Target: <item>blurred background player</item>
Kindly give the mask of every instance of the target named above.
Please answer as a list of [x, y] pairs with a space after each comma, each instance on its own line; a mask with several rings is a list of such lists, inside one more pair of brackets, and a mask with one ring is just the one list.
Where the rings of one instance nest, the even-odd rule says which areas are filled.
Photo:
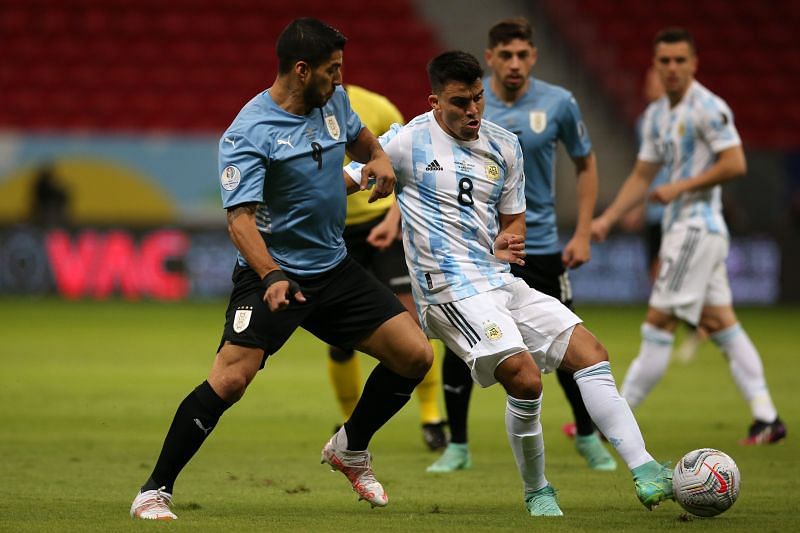
[[70, 195], [68, 190], [59, 179], [54, 164], [47, 162], [38, 169], [33, 185], [31, 212], [31, 223], [43, 227], [65, 227], [70, 225]]
[[[655, 282], [659, 271], [659, 262], [658, 257], [662, 236], [662, 223], [664, 210], [664, 203], [649, 200], [631, 209], [621, 220], [620, 226], [626, 231], [641, 231], [646, 242], [647, 262], [651, 282]], [[690, 331], [683, 341], [675, 350], [674, 355], [677, 360], [685, 363], [693, 359], [702, 343], [707, 337], [702, 328], [686, 324]], [[657, 100], [664, 95], [664, 87], [655, 68], [651, 66], [646, 72], [642, 89], [642, 94], [648, 104]], [[667, 168], [662, 166], [649, 186], [648, 194], [668, 181], [669, 173]], [[644, 112], [637, 118], [636, 125], [637, 147], [641, 146], [643, 135]]]
[[[412, 316], [416, 316], [402, 244], [400, 240], [400, 211], [390, 209], [394, 201], [394, 195], [369, 203], [370, 191], [359, 191], [348, 196], [346, 225], [343, 236], [349, 255], [394, 292]], [[360, 359], [354, 350], [346, 350], [329, 345], [328, 374], [344, 420], [349, 417], [358, 401], [362, 386]], [[423, 440], [429, 449], [436, 450], [446, 447], [447, 439], [437, 397], [440, 384], [440, 368], [435, 363], [415, 390], [419, 402]], [[364, 126], [377, 136], [388, 130], [393, 123], [403, 124], [404, 120], [399, 110], [384, 96], [355, 85], [346, 85], [352, 108], [360, 117]], [[346, 157], [345, 164], [351, 161]]]
[[[397, 201], [403, 220], [403, 242], [411, 276], [413, 295], [428, 336], [441, 339], [470, 369], [472, 378], [484, 388], [500, 382], [506, 393], [505, 430], [523, 482], [525, 506], [531, 516], [562, 516], [554, 490], [545, 476], [544, 438], [540, 421], [542, 394], [541, 373], [563, 368], [576, 381], [595, 421], [631, 470], [638, 499], [649, 509], [672, 496], [671, 469], [656, 462], [648, 451], [631, 409], [617, 391], [606, 349], [581, 323], [581, 319], [556, 299], [532, 288], [511, 273], [510, 264], [524, 265], [526, 213], [525, 180], [522, 149], [516, 135], [482, 118], [486, 92], [479, 60], [466, 52], [452, 51], [433, 57], [428, 66], [431, 111], [413, 119], [405, 127], [395, 126], [380, 138], [398, 176]], [[354, 181], [360, 177], [358, 164], [345, 168]]]
[[[590, 140], [576, 100], [569, 91], [533, 78], [530, 73], [538, 58], [532, 28], [525, 18], [501, 20], [490, 29], [485, 59], [492, 73], [483, 80], [485, 92], [485, 118], [517, 134], [524, 154], [526, 210], [525, 217], [525, 265], [511, 264], [511, 272], [532, 287], [557, 299], [571, 310], [573, 301], [567, 269], [579, 267], [590, 259], [590, 226], [597, 194], [598, 177]], [[445, 354], [443, 369], [444, 392], [451, 442], [441, 457], [426, 469], [430, 472], [447, 472], [470, 467], [471, 461], [468, 445], [467, 417], [472, 385], [470, 371], [457, 355], [448, 349]], [[577, 385], [569, 371], [557, 370], [558, 380], [572, 408], [576, 425], [570, 427], [572, 434], [577, 433], [575, 447], [592, 469], [607, 471], [616, 469], [616, 462], [603, 445], [587, 411]], [[562, 251], [558, 239], [555, 208], [555, 160], [558, 141], [564, 144], [574, 163], [576, 172], [578, 216], [575, 232]]]
[[662, 165], [668, 169], [670, 181], [650, 192], [650, 199], [666, 204], [663, 227], [664, 233], [659, 254], [660, 270], [652, 291], [645, 321], [641, 328], [642, 340], [639, 353], [628, 369], [621, 391], [633, 409], [639, 406], [666, 371], [678, 320], [703, 327], [728, 360], [733, 379], [749, 406], [754, 420], [741, 444], [762, 444], [780, 441], [787, 435], [768, 390], [760, 355], [738, 321], [734, 311], [725, 262], [729, 246], [729, 235], [722, 213], [721, 184], [746, 174], [746, 162], [740, 139], [727, 104], [694, 79], [698, 63], [694, 39], [688, 31], [680, 28], [670, 28], [659, 33], [654, 40], [654, 63], [667, 95], [648, 105], [643, 124], [643, 141], [634, 168], [610, 206], [592, 224], [592, 233], [599, 240], [605, 239], [611, 227], [631, 208], [644, 200], [651, 182]]

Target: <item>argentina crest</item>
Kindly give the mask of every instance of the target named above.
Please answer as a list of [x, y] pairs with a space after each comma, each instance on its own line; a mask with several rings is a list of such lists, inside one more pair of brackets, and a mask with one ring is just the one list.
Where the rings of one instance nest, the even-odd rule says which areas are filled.
[[331, 137], [335, 140], [339, 140], [340, 134], [340, 128], [335, 116], [336, 115], [329, 115], [325, 116], [325, 123], [327, 130]]
[[547, 124], [547, 115], [545, 111], [539, 110], [530, 111], [529, 118], [530, 127], [533, 132], [538, 134], [543, 132], [546, 128]]
[[502, 331], [496, 322], [488, 321], [483, 323], [484, 332], [487, 339], [491, 341], [495, 341], [500, 339], [503, 335]]
[[489, 180], [493, 182], [497, 181], [500, 177], [500, 167], [495, 163], [490, 161], [486, 163], [485, 169], [486, 171], [486, 175]]
[[249, 325], [252, 314], [252, 307], [250, 306], [239, 307], [236, 311], [233, 322], [233, 329], [235, 333], [240, 333], [246, 329]]

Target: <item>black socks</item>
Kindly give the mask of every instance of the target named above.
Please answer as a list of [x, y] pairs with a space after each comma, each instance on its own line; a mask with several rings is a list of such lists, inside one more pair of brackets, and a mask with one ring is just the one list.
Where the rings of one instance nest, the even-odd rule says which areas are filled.
[[423, 378], [413, 379], [403, 377], [390, 370], [382, 364], [378, 364], [371, 373], [366, 382], [360, 398], [350, 418], [344, 425], [348, 440], [348, 450], [358, 451], [367, 449], [368, 443], [376, 431], [381, 427], [408, 402], [415, 387], [421, 382]]
[[467, 420], [469, 404], [473, 385], [470, 369], [457, 355], [447, 348], [444, 357], [442, 369], [442, 379], [444, 394], [444, 398], [451, 437], [450, 441], [457, 444], [467, 444]]
[[217, 423], [221, 415], [231, 405], [217, 395], [208, 382], [204, 381], [187, 396], [179, 406], [164, 441], [162, 449], [151, 476], [143, 486], [142, 491], [157, 489], [164, 486], [166, 492], [172, 493], [175, 480], [180, 472], [200, 447]]

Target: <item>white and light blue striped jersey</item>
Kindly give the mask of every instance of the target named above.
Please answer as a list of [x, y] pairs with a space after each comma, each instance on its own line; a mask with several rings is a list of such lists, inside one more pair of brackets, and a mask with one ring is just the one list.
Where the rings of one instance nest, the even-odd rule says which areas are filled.
[[[257, 203], [257, 225], [272, 257], [283, 270], [300, 275], [315, 275], [331, 269], [347, 255], [343, 237], [346, 209], [346, 192], [341, 171], [345, 154], [345, 146], [355, 140], [363, 127], [359, 118], [352, 110], [344, 88], [338, 87], [324, 107], [314, 109], [305, 116], [291, 114], [276, 104], [266, 90], [247, 103], [221, 138], [219, 145], [219, 165], [223, 208], [249, 203]], [[238, 253], [239, 265], [246, 265], [244, 258]]]
[[560, 251], [555, 212], [555, 170], [557, 146], [560, 140], [571, 157], [585, 157], [591, 152], [591, 143], [576, 100], [566, 89], [533, 78], [529, 78], [529, 88], [523, 96], [511, 105], [499, 100], [490, 88], [490, 77], [484, 79], [485, 99], [484, 117], [518, 135], [523, 150], [527, 202], [526, 219], [526, 252], [530, 254], [552, 254]]
[[[647, 201], [645, 208], [645, 221], [647, 225], [654, 225], [661, 224], [665, 208], [664, 204], [656, 201]], [[669, 174], [666, 166], [662, 166], [650, 184], [648, 190], [648, 194], [656, 188], [667, 183]], [[635, 129], [637, 144], [637, 151], [641, 147], [643, 139], [643, 133], [642, 129], [644, 120], [644, 112], [637, 119]]]
[[[418, 303], [437, 304], [459, 300], [512, 282], [516, 279], [510, 273], [510, 266], [493, 256], [493, 244], [499, 230], [499, 214], [519, 214], [525, 211], [523, 156], [518, 140], [514, 134], [489, 121], [482, 121], [477, 141], [462, 141], [451, 137], [437, 123], [431, 111], [415, 118], [405, 126], [394, 125], [380, 140], [391, 159], [397, 178], [396, 196], [402, 214], [404, 247], [415, 299]], [[345, 169], [356, 182], [360, 179], [360, 166], [352, 164]]]
[[[698, 82], [693, 81], [680, 102], [671, 109], [667, 95], [654, 102], [646, 109], [643, 127], [643, 141], [637, 158], [643, 161], [663, 164], [667, 169], [670, 183], [693, 177], [703, 172], [715, 163], [718, 153], [732, 147], [741, 145], [741, 141], [733, 122], [732, 112], [725, 102]], [[705, 227], [709, 232], [727, 235], [727, 227], [722, 215], [721, 187], [717, 185], [708, 189], [694, 191], [682, 194], [666, 206], [662, 221], [662, 228], [665, 232], [677, 222], [699, 224]]]

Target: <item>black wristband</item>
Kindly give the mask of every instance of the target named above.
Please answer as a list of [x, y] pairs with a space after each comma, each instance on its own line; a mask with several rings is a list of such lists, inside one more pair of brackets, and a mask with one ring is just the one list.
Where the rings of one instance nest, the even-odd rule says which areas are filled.
[[280, 281], [287, 281], [289, 284], [289, 292], [293, 295], [300, 291], [300, 287], [297, 282], [288, 278], [282, 270], [278, 269], [269, 272], [261, 281], [262, 287], [266, 290], [273, 284]]

